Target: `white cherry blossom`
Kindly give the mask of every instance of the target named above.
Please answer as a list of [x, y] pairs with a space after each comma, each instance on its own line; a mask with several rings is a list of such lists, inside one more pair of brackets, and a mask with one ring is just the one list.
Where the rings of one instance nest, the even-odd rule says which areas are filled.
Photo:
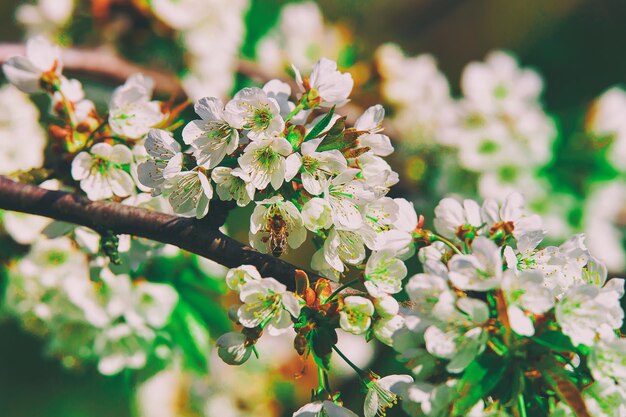
[[217, 185], [216, 190], [220, 199], [224, 201], [235, 200], [238, 206], [243, 207], [248, 205], [254, 198], [256, 190], [250, 179], [249, 175], [239, 168], [217, 167], [211, 171], [211, 178]]
[[300, 170], [302, 183], [305, 190], [312, 195], [320, 195], [329, 179], [343, 172], [347, 169], [347, 162], [343, 155], [337, 150], [333, 150], [321, 152], [315, 152], [323, 138], [319, 138], [304, 142], [301, 146], [300, 150], [302, 154], [294, 153], [287, 158], [287, 181], [291, 180]]
[[480, 227], [483, 221], [481, 217], [479, 205], [475, 201], [468, 199], [464, 200], [462, 204], [454, 198], [443, 198], [435, 208], [435, 217], [434, 222], [436, 230], [444, 237], [452, 239], [463, 233], [467, 229], [476, 228]]
[[253, 140], [270, 137], [282, 133], [284, 126], [284, 121], [280, 113], [280, 107], [278, 103], [274, 98], [270, 98], [264, 90], [254, 87], [241, 89], [226, 106], [225, 112], [236, 118], [237, 124], [241, 124], [248, 132], [248, 137]]
[[481, 107], [484, 111], [491, 112], [502, 110], [514, 113], [520, 105], [536, 102], [542, 89], [542, 81], [536, 72], [532, 70], [519, 68], [518, 64], [511, 55], [501, 51], [494, 51], [489, 54], [484, 63], [475, 62], [468, 64], [463, 73], [461, 83], [464, 94]]
[[95, 343], [95, 351], [99, 357], [98, 370], [105, 375], [113, 375], [119, 373], [125, 368], [136, 369], [143, 368], [147, 361], [147, 354], [149, 347], [155, 336], [154, 332], [148, 328], [143, 326], [137, 327], [132, 327], [124, 323], [120, 323], [105, 330], [97, 336]]
[[[63, 66], [61, 58], [61, 51], [59, 47], [53, 44], [43, 36], [37, 36], [28, 41], [26, 47], [26, 56], [17, 56], [9, 58], [2, 67], [5, 75], [9, 82], [25, 93], [34, 93], [41, 90], [44, 86], [41, 82], [59, 82], [58, 78], [61, 74]], [[47, 89], [52, 86], [46, 86]]]
[[286, 174], [286, 162], [285, 157], [291, 154], [294, 151], [288, 141], [282, 137], [273, 137], [257, 140], [247, 145], [242, 156], [238, 158], [239, 165], [243, 171], [249, 175], [251, 183], [259, 190], [265, 189], [270, 183], [275, 190], [278, 190], [285, 180]]
[[345, 408], [330, 401], [327, 400], [323, 401], [318, 401], [306, 404], [295, 412], [293, 413], [293, 417], [359, 417], [355, 413]]
[[15, 11], [15, 18], [25, 29], [29, 38], [39, 35], [43, 35], [51, 38], [58, 30], [63, 28], [70, 19], [75, 7], [75, 0], [39, 0], [33, 4], [20, 4]]
[[256, 268], [252, 265], [242, 265], [236, 268], [229, 269], [227, 274], [225, 278], [226, 283], [229, 288], [234, 291], [240, 292], [243, 285], [254, 280], [259, 280], [262, 278], [260, 274]]
[[354, 179], [359, 170], [349, 168], [334, 178], [328, 183], [324, 192], [324, 197], [328, 202], [332, 209], [333, 221], [334, 225], [340, 228], [348, 230], [355, 230], [360, 228], [363, 223], [362, 215], [359, 209], [360, 204], [371, 201], [375, 198], [374, 194], [366, 188], [365, 184], [362, 180]]
[[252, 346], [248, 346], [246, 336], [240, 333], [234, 332], [229, 332], [219, 337], [216, 342], [219, 357], [226, 363], [232, 365], [239, 365], [247, 361], [252, 352]]
[[384, 159], [376, 155], [372, 152], [367, 152], [357, 158], [357, 163], [361, 170], [361, 175], [367, 185], [373, 189], [378, 197], [386, 195], [390, 187], [398, 183], [399, 181], [399, 176]]
[[150, 129], [158, 124], [164, 119], [164, 115], [161, 110], [161, 104], [157, 101], [151, 101], [152, 94], [154, 83], [152, 79], [141, 74], [133, 74], [125, 83], [114, 91], [109, 104], [109, 124], [114, 133], [134, 139], [140, 138], [147, 134]]
[[414, 382], [413, 378], [408, 375], [389, 375], [382, 378], [374, 378], [366, 383], [367, 391], [364, 406], [364, 417], [385, 416], [388, 409], [392, 407], [397, 403], [398, 397], [404, 396], [405, 390], [408, 385]]
[[387, 294], [394, 294], [400, 292], [402, 288], [402, 280], [407, 276], [407, 269], [403, 262], [394, 257], [394, 252], [387, 250], [380, 250], [372, 253], [366, 265], [364, 276], [365, 278], [365, 286], [370, 295], [374, 297], [381, 297]]
[[305, 203], [302, 209], [302, 217], [304, 226], [309, 230], [313, 232], [316, 232], [323, 229], [328, 229], [333, 225], [332, 209], [329, 203], [325, 200], [321, 198], [315, 197]]
[[399, 315], [391, 315], [393, 316], [383, 317], [375, 322], [373, 326], [374, 334], [377, 340], [389, 346], [394, 346], [394, 338], [396, 334], [404, 327], [405, 323], [405, 318]]
[[294, 67], [296, 77], [296, 81], [302, 93], [306, 93], [309, 99], [318, 102], [323, 107], [342, 106], [347, 103], [354, 84], [351, 74], [338, 71], [336, 62], [326, 58], [321, 58], [314, 66], [309, 78], [304, 80], [298, 70]]
[[517, 276], [510, 270], [504, 273], [502, 283], [502, 289], [507, 300], [507, 311], [511, 327], [517, 334], [530, 337], [535, 334], [534, 323], [526, 312], [537, 315], [544, 314], [552, 308], [554, 304], [554, 299], [550, 290], [544, 286], [544, 276], [540, 272], [534, 271], [526, 271]]
[[79, 181], [81, 188], [90, 200], [100, 200], [110, 198], [114, 196], [125, 197], [130, 195], [134, 189], [134, 182], [131, 176], [123, 169], [123, 165], [129, 165], [132, 161], [132, 154], [129, 148], [121, 144], [113, 145], [103, 142], [95, 145], [88, 151], [80, 152], [72, 162], [71, 172], [74, 180]]
[[137, 176], [141, 184], [151, 189], [153, 195], [157, 195], [161, 194], [164, 183], [167, 179], [171, 178], [182, 170], [183, 155], [179, 144], [175, 141], [170, 132], [158, 129], [151, 129], [149, 132], [144, 144], [146, 152], [149, 158], [137, 166]]
[[527, 215], [525, 207], [526, 203], [524, 197], [518, 193], [514, 193], [509, 195], [500, 207], [494, 200], [485, 200], [481, 210], [482, 219], [486, 224], [487, 230], [502, 227], [512, 231], [513, 236], [517, 237], [523, 234], [534, 231], [541, 230], [541, 218], [537, 215]]
[[566, 292], [561, 300], [556, 305], [555, 312], [556, 318], [564, 333], [570, 337], [575, 345], [582, 344], [589, 346], [593, 344], [595, 337], [606, 337], [623, 324], [624, 312], [620, 305], [620, 300], [624, 294], [624, 279], [614, 279], [602, 287], [591, 284], [587, 284], [571, 288]]
[[45, 132], [39, 124], [39, 112], [36, 107], [27, 96], [12, 85], [6, 85], [0, 88], [0, 174], [10, 174], [16, 171], [41, 167], [44, 161], [44, 152], [47, 142]]
[[168, 200], [174, 212], [183, 216], [201, 218], [207, 215], [210, 201], [213, 195], [213, 189], [211, 185], [210, 180], [205, 173], [200, 170], [194, 170], [190, 171], [182, 171], [171, 175], [164, 184], [163, 190], [163, 194]]
[[344, 272], [344, 262], [351, 265], [357, 265], [365, 259], [366, 253], [363, 239], [359, 233], [352, 231], [332, 228], [327, 238], [324, 243], [323, 252], [324, 258], [328, 265], [338, 272]]
[[499, 287], [502, 275], [502, 259], [500, 253], [500, 248], [492, 241], [479, 235], [474, 241], [472, 245], [473, 253], [470, 255], [458, 254], [453, 256], [449, 263], [450, 272], [449, 277], [451, 282], [460, 289], [467, 290], [484, 291]]
[[260, 326], [267, 330], [270, 335], [278, 335], [283, 333], [292, 327], [292, 317], [295, 318], [299, 317], [301, 307], [299, 299], [293, 293], [286, 291], [286, 287], [273, 278], [262, 278], [264, 279], [251, 281], [241, 286], [240, 298], [243, 304], [238, 311], [238, 317], [241, 324], [245, 327], [252, 328]]
[[360, 147], [366, 147], [370, 149], [372, 153], [378, 156], [388, 156], [393, 153], [394, 149], [388, 136], [380, 133], [383, 129], [382, 124], [385, 115], [385, 111], [382, 105], [376, 105], [368, 108], [355, 122], [354, 127], [357, 131], [367, 132], [358, 137], [358, 143]]
[[359, 296], [348, 296], [343, 299], [343, 304], [340, 310], [340, 325], [343, 330], [355, 334], [361, 334], [365, 332], [369, 329], [371, 322], [371, 318], [374, 313], [374, 306], [369, 299]]
[[205, 97], [196, 102], [194, 109], [201, 119], [191, 121], [184, 128], [182, 134], [185, 143], [192, 146], [199, 166], [210, 169], [218, 165], [226, 155], [231, 154], [236, 150], [239, 144], [239, 130], [243, 127], [244, 119], [239, 115], [225, 110], [222, 101], [213, 97]]

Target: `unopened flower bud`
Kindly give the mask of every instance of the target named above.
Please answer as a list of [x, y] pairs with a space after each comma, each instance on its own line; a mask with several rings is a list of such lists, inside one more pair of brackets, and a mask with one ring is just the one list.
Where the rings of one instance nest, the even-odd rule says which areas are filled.
[[232, 365], [240, 365], [247, 361], [252, 351], [252, 346], [248, 346], [247, 339], [245, 335], [235, 332], [230, 332], [221, 336], [217, 341], [218, 355], [225, 363]]

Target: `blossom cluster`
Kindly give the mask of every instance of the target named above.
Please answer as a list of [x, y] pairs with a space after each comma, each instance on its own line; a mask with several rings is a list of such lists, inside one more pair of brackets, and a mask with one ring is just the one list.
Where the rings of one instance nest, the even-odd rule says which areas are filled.
[[[327, 382], [332, 351], [337, 352], [346, 363], [356, 371], [366, 392], [363, 412], [366, 417], [382, 415], [405, 394], [405, 387], [414, 380], [410, 375], [390, 375], [382, 378], [372, 372], [361, 371], [337, 346], [338, 340], [337, 329], [357, 335], [370, 334], [387, 343], [391, 343], [390, 336], [402, 326], [402, 320], [393, 320], [398, 317], [399, 303], [389, 295], [382, 295], [378, 297], [354, 295], [346, 296], [340, 294], [342, 287], [332, 293], [328, 280], [320, 279], [312, 289], [305, 273], [298, 278], [302, 286], [295, 293], [287, 290], [286, 286], [270, 277], [263, 277], [252, 265], [244, 265], [228, 271], [226, 281], [229, 288], [239, 294], [241, 305], [231, 309], [233, 321], [242, 328], [241, 332], [230, 332], [223, 335], [216, 342], [219, 356], [228, 364], [241, 365], [253, 355], [259, 356], [255, 347], [264, 333], [276, 337], [295, 329], [294, 347], [297, 353], [305, 357], [313, 357], [320, 374], [319, 384], [312, 397], [312, 402], [299, 409], [292, 415], [299, 416], [321, 413], [331, 416], [357, 416], [353, 412], [343, 407], [339, 398], [340, 394], [331, 390]], [[393, 280], [393, 272], [381, 272], [378, 278]]]
[[461, 77], [461, 99], [453, 99], [447, 80], [439, 71], [433, 58], [429, 54], [406, 58], [395, 45], [383, 45], [377, 52], [378, 63], [383, 77], [382, 90], [383, 96], [399, 110], [393, 125], [408, 136], [407, 140], [411, 143], [426, 145], [440, 144], [458, 151], [458, 163], [465, 169], [479, 174], [478, 189], [481, 196], [502, 201], [505, 196], [522, 187], [535, 186], [528, 193], [533, 197], [541, 194], [541, 183], [535, 180], [535, 170], [546, 165], [551, 159], [552, 144], [556, 136], [556, 129], [550, 117], [545, 114], [540, 103], [542, 80], [535, 71], [520, 67], [513, 56], [503, 51], [492, 51], [483, 62], [472, 62], [466, 66]]
[[189, 57], [186, 67], [189, 71], [181, 79], [186, 93], [193, 99], [199, 99], [208, 93], [220, 97], [227, 95], [233, 87], [238, 54], [245, 35], [244, 16], [249, 6], [249, 2], [245, 0], [155, 0], [148, 3], [157, 18], [176, 30], [180, 42], [188, 53]]
[[[106, 117], [100, 116], [91, 101], [86, 98], [79, 81], [62, 76], [61, 50], [42, 37], [29, 40], [25, 57], [11, 58], [3, 67], [6, 77], [17, 87], [27, 93], [47, 92], [52, 100], [51, 113], [59, 121], [50, 129], [64, 160], [71, 160], [71, 180], [65, 179], [53, 188], [80, 189], [92, 200], [110, 199], [141, 207], [201, 218], [207, 216], [211, 199], [234, 200], [238, 206], [255, 205], [250, 222], [250, 242], [258, 250], [279, 256], [290, 248], [299, 248], [310, 232], [320, 247], [312, 261], [313, 267], [334, 280], [356, 273], [361, 275], [369, 296], [347, 299], [343, 304], [340, 328], [359, 335], [372, 330], [377, 337], [389, 343], [389, 336], [398, 325], [397, 304], [390, 295], [400, 292], [402, 280], [408, 273], [401, 259], [413, 254], [412, 231], [419, 225], [411, 203], [405, 200], [386, 197], [389, 188], [398, 181], [398, 176], [382, 158], [393, 151], [389, 138], [382, 133], [383, 107], [373, 105], [350, 128], [334, 110], [348, 102], [353, 83], [350, 74], [339, 72], [333, 60], [321, 59], [307, 78], [296, 70], [297, 98], [292, 101], [290, 85], [274, 79], [261, 88], [248, 87], [240, 91], [226, 104], [214, 97], [199, 99], [194, 108], [200, 119], [189, 122], [182, 131], [182, 142], [189, 147], [186, 151], [171, 133], [180, 123], [175, 120], [181, 108], [152, 99], [153, 81], [137, 73], [112, 93]], [[83, 229], [35, 221], [37, 231], [21, 236], [23, 243], [42, 232], [51, 237], [68, 236], [75, 244], [89, 248], [91, 262], [129, 274], [149, 256], [157, 256], [159, 248], [140, 239], [122, 239], [114, 247], [116, 255], [124, 257], [122, 270], [111, 260], [100, 256], [103, 247], [111, 243], [109, 238]], [[267, 318], [259, 312], [237, 319], [245, 326], [273, 329], [270, 333], [279, 333], [292, 325], [292, 318], [298, 318], [300, 301], [287, 297], [288, 313]], [[283, 291], [282, 285], [274, 280], [272, 284], [250, 289], [250, 299]], [[9, 215], [7, 224], [20, 224], [20, 216]], [[275, 305], [268, 312], [275, 314]]]
[[[128, 275], [114, 273], [106, 267], [91, 271], [94, 265], [90, 262], [87, 254], [77, 246], [76, 242], [67, 237], [60, 237], [55, 239], [36, 240], [26, 255], [9, 268], [9, 277], [4, 299], [4, 308], [19, 319], [24, 327], [37, 334], [48, 337], [47, 348], [50, 354], [59, 357], [65, 366], [76, 367], [92, 361], [97, 362], [99, 371], [106, 375], [116, 374], [125, 369], [137, 369], [145, 366], [151, 352], [166, 360], [171, 354], [171, 348], [163, 329], [167, 323], [178, 298], [176, 291], [170, 285], [144, 282], [133, 283]], [[91, 275], [97, 275], [92, 282]]]
[[[447, 80], [439, 70], [433, 57], [426, 54], [407, 58], [397, 46], [388, 44], [377, 49], [377, 66], [382, 78], [381, 94], [395, 110], [391, 124], [403, 141], [400, 146], [410, 155], [406, 158], [406, 173], [415, 181], [436, 177], [436, 189], [431, 192], [436, 197], [450, 191], [502, 201], [510, 192], [523, 189], [531, 207], [540, 213], [551, 238], [564, 239], [576, 231], [584, 231], [589, 248], [615, 273], [623, 270], [626, 263], [623, 244], [623, 210], [626, 205], [626, 186], [623, 179], [624, 161], [626, 94], [620, 86], [611, 87], [591, 103], [582, 123], [573, 127], [574, 131], [569, 138], [566, 131], [569, 120], [557, 120], [542, 109], [540, 98], [543, 82], [534, 70], [520, 67], [510, 52], [495, 51], [489, 54], [483, 63], [474, 62], [467, 65], [461, 77], [461, 98], [454, 98]], [[569, 178], [562, 172], [555, 172], [566, 166], [576, 167]], [[591, 165], [589, 172], [579, 169], [581, 165]], [[468, 171], [476, 176], [468, 181]]]
[[[624, 279], [607, 279], [607, 269], [585, 248], [583, 235], [576, 235], [559, 246], [539, 247], [545, 235], [540, 217], [526, 213], [524, 198], [519, 194], [510, 194], [501, 206], [494, 200], [486, 200], [482, 206], [472, 200], [459, 201], [449, 198], [442, 200], [435, 210], [435, 233], [417, 226], [411, 235], [415, 242], [424, 245], [417, 254], [425, 269], [405, 282], [396, 279], [397, 269], [390, 264], [378, 271], [378, 291], [371, 291], [372, 281], [367, 269], [349, 286], [364, 283], [365, 293], [346, 293], [347, 284], [331, 291], [329, 280], [318, 280], [312, 289], [305, 274], [296, 277], [297, 291], [292, 292], [272, 278], [264, 278], [254, 267], [246, 265], [230, 270], [226, 278], [228, 287], [239, 294], [241, 304], [232, 309], [231, 319], [243, 330], [225, 334], [217, 340], [218, 354], [227, 363], [240, 365], [256, 354], [255, 345], [264, 333], [274, 337], [295, 328], [294, 347], [299, 354], [313, 357], [322, 374], [328, 371], [329, 355], [334, 354], [351, 363], [348, 356], [336, 347], [338, 329], [368, 338], [373, 337], [394, 348], [413, 375], [393, 375], [381, 378], [352, 364], [367, 393], [364, 410], [366, 416], [382, 415], [402, 397], [405, 410], [411, 415], [436, 416], [464, 415], [479, 416], [509, 416], [522, 411], [539, 415], [577, 415], [581, 408], [594, 416], [625, 415], [626, 407], [625, 387], [621, 369], [614, 368], [625, 341], [618, 335], [625, 316], [619, 300], [624, 296]], [[325, 412], [329, 415], [354, 415], [342, 408], [338, 393], [330, 391], [322, 376], [312, 401], [293, 415]], [[406, 292], [410, 302], [401, 304], [389, 293], [395, 293], [394, 282]], [[547, 394], [552, 405], [535, 401]], [[516, 384], [498, 384], [506, 378], [515, 378]]]
[[[262, 338], [293, 336], [294, 351], [318, 368], [319, 381], [310, 398], [293, 416], [356, 416], [343, 405], [341, 393], [330, 387], [331, 360], [339, 358], [355, 372], [365, 392], [364, 417], [382, 416], [402, 398], [405, 411], [416, 416], [626, 416], [625, 343], [619, 332], [623, 322], [624, 279], [607, 279], [607, 269], [585, 244], [620, 239], [613, 226], [622, 213], [615, 204], [597, 204], [588, 210], [599, 215], [585, 220], [595, 234], [575, 236], [559, 246], [540, 246], [546, 236], [540, 217], [526, 213], [524, 197], [509, 190], [523, 187], [535, 200], [542, 183], [537, 172], [549, 162], [556, 127], [540, 105], [542, 82], [535, 72], [519, 67], [513, 56], [499, 51], [489, 55], [485, 63], [470, 63], [462, 77], [463, 98], [455, 100], [431, 56], [408, 58], [391, 45], [377, 51], [385, 98], [397, 107], [391, 125], [419, 145], [433, 141], [456, 150], [461, 167], [478, 175], [478, 190], [488, 198], [482, 206], [472, 200], [443, 199], [435, 209], [434, 231], [429, 231], [409, 200], [388, 197], [399, 176], [384, 159], [395, 151], [382, 126], [386, 110], [380, 105], [369, 106], [351, 126], [338, 112], [349, 100], [355, 80], [332, 60], [309, 56], [311, 45], [342, 34], [324, 28], [321, 16], [300, 26], [298, 16], [318, 10], [310, 4], [287, 6], [280, 20], [280, 27], [259, 47], [269, 56], [282, 50], [294, 62], [295, 83], [274, 79], [261, 86], [243, 88], [229, 100], [222, 100], [230, 86], [235, 53], [243, 34], [240, 20], [246, 3], [214, 1], [215, 10], [198, 0], [153, 0], [149, 6], [167, 25], [180, 30], [187, 47], [198, 56], [185, 86], [195, 101], [196, 120], [181, 119], [185, 106], [153, 99], [154, 80], [136, 73], [114, 90], [104, 114], [87, 98], [80, 82], [64, 76], [60, 49], [41, 36], [29, 40], [25, 56], [10, 58], [2, 69], [12, 85], [0, 91], [10, 102], [0, 120], [0, 133], [33, 141], [24, 146], [0, 140], [7, 161], [0, 169], [48, 188], [83, 192], [90, 200], [106, 200], [199, 219], [210, 217], [215, 200], [232, 201], [232, 206], [252, 206], [248, 241], [254, 249], [278, 257], [310, 240], [315, 246], [310, 266], [320, 274], [313, 284], [305, 272], [297, 271], [292, 289], [285, 284], [290, 277], [267, 277], [250, 264], [233, 268], [225, 275], [225, 284], [240, 301], [228, 311], [234, 329], [216, 339], [217, 353], [226, 363], [240, 365], [260, 355]], [[145, 281], [145, 264], [170, 251], [164, 245], [34, 217], [8, 213], [3, 216], [4, 229], [20, 244], [31, 246], [22, 258], [10, 264], [4, 305], [28, 330], [49, 336], [48, 350], [70, 367], [94, 360], [103, 375], [144, 367], [153, 359], [176, 364], [181, 344], [189, 342], [204, 372], [205, 335], [176, 286]], [[624, 131], [620, 113], [626, 102], [622, 91], [610, 90], [593, 106], [587, 130], [599, 142], [608, 141], [609, 158], [618, 172]], [[374, 339], [395, 349], [411, 375], [381, 376], [357, 366], [338, 344], [343, 331], [365, 342]], [[38, 113], [22, 93], [47, 93], [51, 102], [48, 144], [37, 124]], [[626, 204], [626, 186], [599, 188], [600, 201], [616, 199]], [[407, 264], [416, 249], [424, 271], [409, 278]], [[223, 37], [223, 51], [206, 50], [205, 40]], [[193, 271], [193, 295], [204, 302], [204, 292]], [[15, 169], [42, 168], [16, 174]], [[286, 57], [273, 57], [284, 67]]]
[[[49, 353], [59, 357], [69, 367], [96, 361], [101, 374], [114, 374], [126, 369], [142, 369], [150, 359], [168, 361], [173, 344], [168, 327], [172, 313], [178, 302], [178, 293], [170, 284], [136, 281], [138, 269], [146, 259], [164, 255], [169, 249], [163, 245], [127, 236], [117, 236], [40, 217], [14, 213], [3, 213], [3, 227], [21, 245], [31, 245], [27, 254], [9, 265], [4, 305], [28, 330], [47, 335]], [[6, 154], [16, 166], [6, 163], [7, 174], [22, 175], [28, 180], [40, 181], [64, 163], [67, 170], [66, 177], [55, 171], [55, 178], [39, 183], [44, 189], [72, 191], [79, 187], [93, 200], [115, 198], [125, 204], [166, 212], [169, 208], [162, 200], [141, 192], [136, 172], [137, 163], [145, 157], [145, 150], [137, 146], [152, 126], [167, 122], [170, 112], [163, 103], [152, 100], [152, 80], [137, 74], [113, 92], [107, 118], [98, 114], [93, 102], [86, 98], [80, 81], [62, 76], [63, 66], [60, 49], [39, 35], [28, 42], [25, 56], [13, 57], [4, 64], [3, 71], [13, 86], [3, 88], [2, 93], [12, 99], [5, 113], [10, 117], [3, 127], [11, 133], [0, 140], [4, 148], [19, 143], [23, 153], [7, 149]], [[50, 115], [54, 120], [49, 127], [49, 142], [40, 131], [37, 111], [18, 89], [26, 93], [47, 92], [50, 98]]]
[[[624, 294], [624, 279], [607, 279], [606, 267], [588, 252], [582, 235], [576, 235], [559, 246], [538, 247], [545, 235], [539, 217], [526, 215], [520, 194], [511, 194], [500, 207], [494, 200], [486, 200], [482, 207], [472, 200], [443, 199], [436, 208], [435, 226], [438, 233], [447, 238], [422, 248], [419, 254], [425, 271], [410, 278], [405, 287], [411, 303], [400, 311], [406, 326], [393, 335], [393, 346], [418, 381], [407, 388], [406, 406], [412, 415], [439, 416], [458, 415], [514, 415], [513, 402], [520, 401], [530, 415], [577, 415], [612, 416], [626, 414], [626, 386], [617, 357], [623, 355], [624, 339], [618, 336], [625, 315], [619, 303]], [[560, 411], [532, 399], [538, 393], [555, 392], [553, 402]], [[500, 384], [509, 378], [516, 382]]]
[[[296, 79], [300, 92], [297, 102], [291, 101], [291, 87], [280, 80], [270, 80], [262, 88], [250, 87], [242, 89], [227, 104], [214, 97], [201, 98], [194, 106], [199, 118], [187, 124], [182, 132], [182, 141], [191, 148], [185, 153], [169, 131], [161, 129], [150, 130], [144, 145], [149, 158], [138, 166], [138, 178], [143, 186], [151, 188], [153, 196], [163, 195], [177, 214], [202, 218], [208, 214], [210, 199], [233, 200], [241, 207], [256, 203], [250, 224], [250, 243], [257, 250], [279, 256], [290, 248], [297, 249], [310, 231], [321, 246], [311, 261], [313, 268], [335, 279], [347, 270], [345, 265], [361, 266], [366, 258], [366, 247], [374, 253], [367, 266], [367, 273], [411, 252], [411, 232], [417, 225], [417, 218], [411, 204], [404, 200], [385, 197], [390, 187], [398, 182], [398, 176], [383, 158], [393, 152], [389, 138], [380, 131], [385, 109], [378, 105], [368, 108], [351, 129], [345, 125], [345, 118], [335, 114], [335, 109], [347, 102], [353, 83], [350, 74], [339, 72], [333, 60], [321, 59], [308, 77], [304, 79], [296, 69]], [[315, 109], [331, 109], [328, 113], [313, 115]]]

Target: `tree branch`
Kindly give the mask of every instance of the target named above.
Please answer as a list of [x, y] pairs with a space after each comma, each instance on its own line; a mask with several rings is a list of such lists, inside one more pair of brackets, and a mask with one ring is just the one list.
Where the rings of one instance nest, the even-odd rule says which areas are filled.
[[[35, 186], [16, 182], [4, 176], [0, 176], [0, 209], [16, 211], [42, 216], [87, 227], [96, 230], [110, 230], [117, 234], [128, 234], [170, 244], [204, 257], [230, 268], [246, 264], [254, 265], [264, 277], [275, 277], [293, 291], [295, 284], [294, 279], [295, 271], [299, 268], [278, 258], [263, 254], [221, 233], [212, 222], [181, 217], [157, 212], [113, 202], [92, 201], [80, 195], [61, 191], [52, 191]], [[307, 271], [311, 283], [320, 277], [317, 274]], [[209, 212], [209, 219], [221, 213]]]
[[[136, 64], [121, 57], [113, 50], [105, 45], [95, 48], [62, 48], [62, 57], [64, 68], [69, 72], [97, 78], [122, 84], [129, 76], [139, 72], [154, 78], [156, 91], [164, 94], [185, 95], [179, 80], [174, 74], [163, 71], [149, 68]], [[255, 81], [266, 82], [277, 76], [265, 71], [252, 61], [241, 59], [237, 63], [237, 72]], [[0, 43], [0, 65], [12, 57], [25, 55], [25, 45], [20, 43]], [[292, 87], [296, 84], [291, 81]]]
[[[155, 82], [155, 89], [161, 93], [175, 95], [185, 95], [177, 78], [169, 73], [140, 66], [125, 59], [116, 54], [109, 48], [104, 46], [92, 49], [80, 48], [62, 48], [62, 59], [65, 67], [69, 72], [86, 75], [110, 81], [123, 82], [131, 75], [140, 72], [153, 78]], [[0, 65], [13, 56], [25, 56], [25, 45], [17, 43], [0, 43]]]
[[[62, 56], [64, 67], [68, 72], [97, 78], [117, 83], [122, 83], [130, 76], [136, 73], [141, 73], [152, 77], [155, 82], [155, 90], [162, 94], [178, 96], [186, 96], [177, 77], [170, 73], [164, 71], [147, 68], [136, 64], [125, 59], [116, 54], [112, 49], [105, 46], [94, 48], [62, 48]], [[293, 80], [268, 72], [251, 60], [239, 59], [237, 63], [237, 72], [259, 83], [264, 83], [276, 77], [290, 84], [294, 92], [297, 87]], [[17, 43], [0, 43], [0, 65], [13, 56], [25, 55], [25, 45]], [[353, 103], [348, 103], [341, 108], [342, 112], [347, 118], [347, 123], [352, 126], [365, 109]], [[385, 128], [389, 136], [398, 136], [391, 126], [386, 125]]]

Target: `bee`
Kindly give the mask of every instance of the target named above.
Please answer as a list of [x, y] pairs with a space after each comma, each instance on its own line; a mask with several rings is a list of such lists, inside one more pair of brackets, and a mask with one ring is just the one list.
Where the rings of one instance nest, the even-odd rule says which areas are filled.
[[275, 213], [268, 223], [267, 231], [269, 232], [269, 236], [264, 237], [263, 240], [266, 244], [268, 241], [272, 252], [273, 256], [278, 257], [285, 253], [287, 248], [287, 239], [288, 235], [287, 228], [287, 223], [280, 213]]

